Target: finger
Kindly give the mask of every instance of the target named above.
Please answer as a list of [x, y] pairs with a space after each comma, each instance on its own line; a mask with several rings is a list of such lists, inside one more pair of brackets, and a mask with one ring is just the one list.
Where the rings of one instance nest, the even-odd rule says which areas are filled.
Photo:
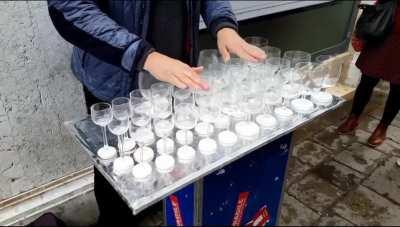
[[229, 52], [225, 46], [221, 45], [220, 47], [219, 45], [219, 51], [222, 57], [224, 62], [226, 63], [228, 60], [229, 62], [230, 56]]
[[176, 77], [174, 76], [176, 75], [172, 75], [169, 77], [170, 81], [169, 82], [177, 87], [181, 89], [186, 89], [188, 86]]
[[191, 69], [188, 70], [183, 73], [192, 81], [192, 82], [198, 86], [198, 90], [199, 89], [205, 90], [208, 89], [208, 85], [205, 81], [201, 79], [201, 76], [195, 71]]
[[241, 58], [251, 62], [258, 62], [258, 59], [255, 58], [248, 53], [247, 52], [243, 47], [238, 47], [240, 48], [230, 51], [233, 53], [237, 55]]
[[197, 74], [201, 74], [203, 72], [204, 68], [203, 66], [198, 66], [200, 67], [192, 67], [191, 69], [195, 71]]
[[192, 80], [190, 78], [187, 74], [186, 72], [184, 72], [177, 74], [176, 77], [190, 88], [195, 89], [201, 89], [201, 86], [196, 83]]
[[259, 60], [264, 60], [266, 57], [266, 53], [264, 51], [257, 47], [252, 45], [245, 45], [244, 48], [248, 54], [255, 58]]

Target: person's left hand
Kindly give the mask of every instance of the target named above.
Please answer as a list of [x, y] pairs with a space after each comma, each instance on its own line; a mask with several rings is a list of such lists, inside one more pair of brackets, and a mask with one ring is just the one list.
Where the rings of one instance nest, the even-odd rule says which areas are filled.
[[239, 35], [234, 29], [228, 28], [223, 28], [217, 32], [217, 42], [219, 51], [224, 61], [227, 62], [230, 58], [230, 53], [234, 54], [238, 56], [243, 59], [253, 62], [258, 62], [265, 59], [266, 55], [264, 51], [259, 48], [248, 43], [243, 39]]

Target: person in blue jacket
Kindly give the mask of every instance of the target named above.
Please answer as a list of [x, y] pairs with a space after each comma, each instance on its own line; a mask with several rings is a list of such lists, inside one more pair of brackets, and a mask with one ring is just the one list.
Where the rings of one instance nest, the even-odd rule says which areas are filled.
[[[208, 84], [201, 79], [202, 66], [196, 66], [199, 50], [199, 20], [201, 15], [210, 32], [217, 40], [219, 52], [225, 61], [229, 60], [231, 53], [249, 61], [257, 62], [267, 57], [263, 51], [245, 42], [237, 33], [238, 25], [229, 1], [203, 0], [48, 0], [48, 8], [51, 19], [58, 33], [67, 41], [74, 45], [71, 63], [73, 73], [83, 85], [88, 113], [90, 105], [103, 101], [110, 102], [114, 97], [128, 96], [129, 92], [138, 87], [138, 73], [144, 70], [150, 72], [156, 79], [170, 83], [180, 88], [208, 89]], [[99, 223], [107, 225], [122, 223], [132, 223], [138, 221], [132, 215], [129, 209], [105, 179], [95, 169], [95, 193], [100, 212]]]

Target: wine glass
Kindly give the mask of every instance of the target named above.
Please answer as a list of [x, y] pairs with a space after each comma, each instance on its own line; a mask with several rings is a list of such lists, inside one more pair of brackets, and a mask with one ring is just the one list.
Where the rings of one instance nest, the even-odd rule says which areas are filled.
[[164, 145], [163, 149], [163, 153], [167, 151], [167, 147], [166, 146], [168, 142], [167, 141], [167, 137], [168, 137], [172, 134], [174, 127], [174, 119], [172, 115], [168, 116], [170, 117], [164, 118], [154, 118], [153, 120], [153, 124], [154, 130], [157, 136], [161, 138], [162, 144]]
[[161, 119], [169, 117], [172, 113], [172, 86], [166, 83], [162, 82], [158, 83], [156, 83], [151, 86], [151, 100], [153, 108], [153, 118], [159, 118]]
[[108, 145], [106, 126], [112, 121], [113, 117], [111, 105], [107, 103], [96, 103], [91, 106], [91, 118], [94, 123], [99, 126], [102, 127], [103, 137], [103, 141], [104, 145], [97, 152], [97, 154], [100, 158], [105, 159], [109, 159], [115, 156], [116, 154], [116, 150], [115, 148]]
[[325, 64], [318, 64], [313, 70], [311, 74], [311, 78], [316, 91], [311, 94], [311, 100], [321, 108], [325, 106], [329, 106], [332, 102], [333, 100], [333, 96], [329, 93], [323, 90], [327, 76], [328, 73], [329, 75], [329, 67]]
[[316, 57], [315, 62], [320, 63], [318, 64], [324, 65], [328, 68], [328, 72], [325, 77], [322, 84], [322, 90], [324, 90], [327, 88], [335, 86], [339, 79], [340, 79], [342, 67], [338, 64], [335, 64], [335, 56], [331, 55], [320, 55]]
[[285, 52], [283, 57], [290, 60], [291, 64], [291, 67], [295, 67], [295, 65], [299, 62], [310, 62], [311, 60], [311, 54], [303, 51], [295, 50], [290, 50]]
[[[131, 119], [133, 125], [139, 127], [144, 127], [148, 126], [151, 121], [152, 106], [151, 101], [146, 98], [143, 93], [143, 90], [133, 90], [130, 94]], [[133, 129], [132, 131], [132, 135], [133, 133]]]
[[[190, 141], [189, 136], [189, 131], [195, 127], [197, 123], [198, 119], [198, 114], [193, 105], [189, 103], [181, 103], [176, 106], [175, 110], [174, 117], [175, 126], [179, 129], [183, 131], [184, 138], [183, 139], [179, 138], [180, 141], [184, 141], [182, 145], [188, 145], [188, 141]], [[178, 132], [177, 135], [179, 135]]]
[[263, 48], [267, 46], [269, 42], [268, 39], [264, 38], [265, 37], [255, 36], [247, 36], [249, 37], [245, 37], [244, 40], [248, 43], [252, 45], [256, 46], [260, 48]]
[[309, 89], [311, 84], [310, 75], [312, 71], [316, 65], [315, 63], [307, 62], [299, 62], [295, 65], [295, 69], [296, 71], [298, 76], [298, 80], [294, 81], [298, 85], [298, 89], [300, 94], [300, 98], [293, 99], [291, 102], [291, 106], [294, 111], [299, 115], [301, 119], [304, 119], [306, 115], [310, 114], [314, 109], [314, 105], [310, 100], [306, 99], [306, 95], [309, 93]]
[[191, 104], [193, 107], [194, 105], [194, 101], [193, 92], [189, 89], [183, 89], [175, 88], [173, 96], [174, 98], [174, 109], [176, 109], [176, 106], [182, 103], [184, 103]]
[[[131, 116], [131, 114], [130, 99], [126, 97], [119, 97], [112, 100], [112, 105], [113, 113], [115, 118], [122, 121], [123, 120], [128, 119], [128, 123], [129, 123], [129, 119]], [[131, 126], [132, 125], [128, 124], [129, 126], [128, 130], [124, 135], [122, 139], [123, 146], [124, 150], [122, 151], [126, 152], [130, 152], [136, 145], [136, 143], [131, 134]]]
[[198, 62], [198, 66], [203, 66], [205, 70], [208, 70], [213, 63], [215, 63], [219, 62], [219, 54], [218, 50], [214, 49], [205, 49], [200, 51], [199, 56]]

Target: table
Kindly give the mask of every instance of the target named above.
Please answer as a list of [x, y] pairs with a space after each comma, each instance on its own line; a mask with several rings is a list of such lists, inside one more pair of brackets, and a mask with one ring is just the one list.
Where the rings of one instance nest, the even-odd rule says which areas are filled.
[[[132, 176], [128, 175], [120, 177], [115, 176], [112, 172], [112, 165], [99, 159], [96, 154], [97, 149], [103, 144], [101, 130], [98, 126], [94, 125], [89, 117], [65, 122], [65, 125], [74, 138], [80, 143], [92, 160], [95, 166], [110, 183], [132, 210], [133, 214], [137, 214], [148, 207], [164, 199], [165, 225], [204, 225], [208, 224], [221, 225], [265, 224], [274, 225], [278, 224], [279, 210], [284, 185], [288, 159], [292, 149], [291, 137], [294, 130], [322, 115], [338, 107], [344, 103], [344, 99], [335, 96], [332, 105], [315, 111], [305, 118], [298, 118], [290, 124], [258, 139], [238, 147], [231, 154], [222, 156], [214, 162], [200, 168], [186, 176], [177, 178], [170, 185], [155, 185], [155, 190], [146, 194], [140, 194], [132, 180]], [[112, 138], [110, 144], [116, 144], [116, 139]]]

